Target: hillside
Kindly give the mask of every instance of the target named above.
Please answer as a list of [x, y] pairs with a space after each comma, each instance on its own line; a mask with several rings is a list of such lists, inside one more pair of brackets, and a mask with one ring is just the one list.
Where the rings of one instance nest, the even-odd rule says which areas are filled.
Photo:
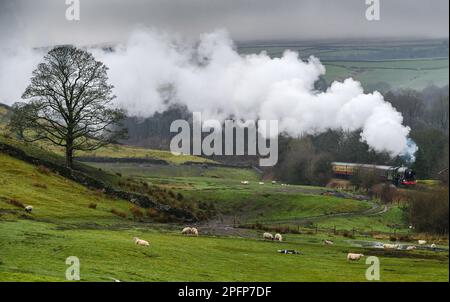
[[[362, 252], [366, 255], [377, 255], [383, 264], [382, 281], [448, 281], [448, 242], [445, 238], [409, 233], [402, 208], [397, 206], [384, 207], [375, 200], [365, 201], [351, 194], [343, 195], [321, 187], [273, 184], [266, 182], [262, 185], [260, 171], [250, 168], [239, 168], [210, 164], [185, 164], [181, 161], [169, 160], [159, 153], [153, 153], [161, 162], [145, 161], [137, 162], [129, 161], [133, 156], [147, 158], [145, 149], [111, 146], [95, 156], [117, 160], [76, 163], [74, 172], [63, 168], [64, 159], [59, 152], [50, 152], [48, 146], [24, 143], [0, 134], [0, 281], [65, 281], [65, 260], [69, 255], [80, 258], [82, 281], [204, 281], [365, 281], [365, 262], [349, 263], [345, 260], [347, 252]], [[387, 243], [394, 235], [393, 224], [398, 243], [404, 246], [413, 245], [420, 237], [439, 244], [439, 249], [434, 250], [422, 246], [415, 251], [398, 250], [388, 251], [373, 248], [382, 242]], [[263, 241], [262, 234], [265, 230], [282, 233], [285, 241], [281, 243]], [[200, 231], [200, 237], [183, 237], [179, 232], [185, 225], [195, 225]], [[150, 248], [135, 246], [133, 236], [150, 241]], [[293, 249], [301, 251], [301, 255], [284, 255], [276, 252], [280, 249]], [[333, 239], [334, 246], [323, 246], [323, 239]], [[25, 205], [33, 205], [32, 214], [24, 211]], [[249, 180], [249, 185], [242, 185], [241, 180]]]
[[[132, 219], [130, 213], [126, 219], [109, 213], [112, 208], [128, 213], [129, 202], [118, 199], [113, 199], [79, 185], [58, 175], [0, 153], [0, 243], [0, 281], [64, 281], [65, 259], [69, 256], [78, 256], [81, 264], [81, 280], [86, 281], [110, 281], [117, 279], [124, 281], [272, 281], [364, 281], [365, 262], [349, 264], [344, 259], [348, 251], [362, 251], [378, 255], [383, 263], [382, 281], [389, 281], [448, 281], [448, 253], [426, 251], [383, 253], [352, 244], [347, 238], [320, 233], [316, 235], [285, 234], [285, 243], [266, 242], [260, 239], [261, 232], [248, 230], [237, 235], [220, 236], [209, 234], [210, 230], [205, 226], [199, 225], [201, 237], [184, 237], [179, 232], [181, 226], [143, 223]], [[35, 206], [31, 214], [26, 214], [22, 208], [12, 205], [11, 200]], [[275, 251], [281, 248], [301, 250], [302, 254], [292, 256], [279, 254]], [[136, 236], [151, 242], [150, 248], [136, 246], [131, 239]], [[335, 245], [325, 248], [320, 241], [324, 238], [333, 238]], [[91, 203], [96, 203], [96, 209], [87, 207]]]

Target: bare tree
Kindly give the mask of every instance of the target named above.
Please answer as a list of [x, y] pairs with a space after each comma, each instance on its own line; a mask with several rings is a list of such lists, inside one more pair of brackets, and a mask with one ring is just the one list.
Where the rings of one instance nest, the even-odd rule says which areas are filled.
[[73, 168], [73, 155], [75, 150], [89, 151], [97, 149], [124, 136], [126, 132], [119, 126], [125, 115], [123, 110], [113, 108], [112, 102], [115, 97], [112, 93], [113, 86], [108, 84], [107, 68], [102, 62], [96, 61], [92, 55], [86, 51], [72, 46], [58, 46], [49, 51], [45, 56], [43, 61], [32, 74], [31, 83], [26, 89], [22, 98], [29, 100], [28, 105], [19, 107], [27, 110], [18, 110], [14, 113], [19, 116], [15, 120], [26, 120], [27, 131], [21, 131], [26, 141], [46, 140], [54, 144], [65, 148], [66, 160], [66, 166]]

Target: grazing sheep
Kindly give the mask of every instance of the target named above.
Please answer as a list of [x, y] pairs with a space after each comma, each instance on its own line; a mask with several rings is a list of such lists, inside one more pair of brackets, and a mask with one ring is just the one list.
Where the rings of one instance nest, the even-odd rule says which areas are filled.
[[424, 245], [428, 242], [425, 240], [418, 240], [418, 244], [420, 245]]
[[249, 181], [241, 181], [241, 184], [246, 185], [250, 184], [249, 183]]
[[136, 245], [149, 246], [149, 242], [145, 240], [140, 239], [136, 237], [134, 237], [134, 240]]
[[325, 240], [322, 242], [326, 245], [332, 245], [335, 243], [333, 241], [329, 240]]
[[264, 240], [274, 240], [274, 238], [272, 234], [270, 233], [265, 232], [263, 235]]
[[278, 250], [279, 253], [288, 254], [300, 254], [300, 252], [296, 250], [288, 250], [284, 249], [286, 250]]
[[272, 184], [276, 184], [278, 182], [276, 181], [272, 181]]
[[432, 245], [430, 246], [432, 249], [436, 249], [437, 245], [436, 247], [436, 244], [432, 243], [434, 244], [430, 244]]
[[416, 248], [416, 246], [408, 246], [407, 245], [406, 250], [415, 250]]
[[28, 213], [31, 213], [33, 209], [33, 206], [29, 205], [25, 207], [25, 211]]
[[383, 248], [386, 249], [396, 249], [398, 248], [398, 244], [383, 244]]
[[199, 236], [197, 235], [199, 234], [197, 228], [193, 227], [191, 229], [191, 234], [195, 236]]
[[259, 182], [259, 185], [264, 185], [264, 182]]
[[277, 233], [276, 235], [275, 233], [274, 239], [275, 241], [279, 241], [279, 242], [283, 241], [283, 238], [281, 234]]
[[184, 235], [188, 235], [192, 234], [192, 228], [188, 227], [184, 227], [186, 228], [183, 228], [182, 233]]
[[198, 232], [197, 228], [193, 227], [186, 227], [182, 230], [182, 234], [185, 235], [191, 235], [198, 236], [199, 232]]
[[362, 258], [360, 257], [364, 257], [364, 255], [362, 254], [348, 253], [347, 258], [348, 261], [358, 261]]

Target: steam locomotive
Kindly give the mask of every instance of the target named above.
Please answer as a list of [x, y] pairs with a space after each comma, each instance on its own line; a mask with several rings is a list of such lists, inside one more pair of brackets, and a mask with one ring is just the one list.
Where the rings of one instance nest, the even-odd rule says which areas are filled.
[[345, 178], [349, 178], [359, 171], [369, 171], [375, 173], [379, 177], [380, 181], [384, 182], [388, 181], [397, 186], [412, 186], [416, 184], [416, 175], [415, 171], [406, 167], [397, 167], [380, 165], [360, 164], [351, 163], [333, 162], [332, 165], [332, 171], [336, 177]]

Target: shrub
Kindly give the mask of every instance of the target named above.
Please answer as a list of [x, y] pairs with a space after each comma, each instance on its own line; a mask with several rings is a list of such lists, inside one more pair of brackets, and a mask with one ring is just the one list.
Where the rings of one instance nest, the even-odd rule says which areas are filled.
[[39, 188], [46, 189], [49, 187], [45, 184], [41, 183], [33, 183], [33, 186]]
[[96, 209], [97, 208], [97, 204], [95, 203], [89, 203], [88, 206], [88, 208], [92, 209]]
[[132, 214], [135, 220], [136, 219], [141, 219], [144, 215], [143, 211], [137, 206], [136, 207], [135, 205], [130, 207], [130, 211]]
[[51, 170], [45, 166], [41, 165], [40, 165], [37, 167], [37, 171], [42, 174], [46, 175], [50, 175], [51, 174]]
[[421, 232], [427, 232], [441, 234], [448, 234], [449, 230], [449, 193], [448, 188], [440, 188], [422, 192], [416, 191], [410, 192], [409, 197], [409, 219], [411, 223], [415, 228], [416, 231]]
[[11, 200], [6, 201], [10, 204], [17, 207], [21, 208], [25, 208], [25, 205], [23, 203], [19, 201], [14, 199], [9, 199]]
[[355, 239], [355, 237], [352, 232], [348, 231], [344, 230], [346, 231], [343, 231], [343, 236], [347, 238], [354, 239]]
[[124, 212], [117, 210], [113, 208], [110, 212], [113, 214], [122, 218], [127, 218], [127, 214]]
[[152, 218], [158, 217], [159, 216], [159, 212], [155, 209], [154, 208], [150, 208], [146, 210], [146, 213], [147, 217]]

